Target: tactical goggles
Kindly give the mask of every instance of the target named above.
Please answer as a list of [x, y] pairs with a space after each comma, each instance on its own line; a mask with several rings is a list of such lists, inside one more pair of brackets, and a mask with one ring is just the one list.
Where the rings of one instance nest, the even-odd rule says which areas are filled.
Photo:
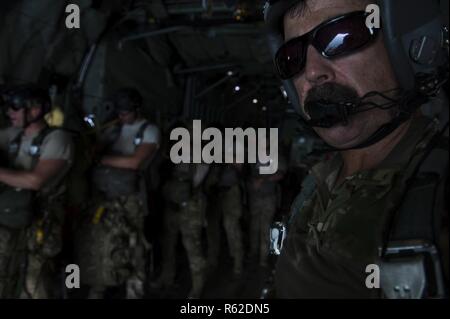
[[281, 46], [275, 56], [275, 64], [278, 75], [284, 80], [290, 79], [301, 72], [305, 69], [308, 48], [310, 44], [324, 57], [329, 59], [351, 53], [363, 47], [373, 41], [376, 37], [379, 30], [376, 28], [367, 26], [366, 21], [369, 13], [362, 11], [356, 11], [330, 19], [320, 24], [312, 30], [301, 36], [292, 39]]
[[18, 111], [26, 107], [25, 103], [20, 98], [8, 96], [9, 95], [5, 94], [0, 97], [0, 103], [1, 107], [5, 110], [11, 109], [14, 111]]

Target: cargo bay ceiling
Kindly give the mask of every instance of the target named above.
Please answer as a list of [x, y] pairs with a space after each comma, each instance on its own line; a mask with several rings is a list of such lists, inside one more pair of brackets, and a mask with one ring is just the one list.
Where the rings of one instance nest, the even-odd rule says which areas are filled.
[[[239, 1], [235, 0], [134, 0], [71, 0], [1, 1], [0, 8], [0, 83], [37, 82], [58, 87], [58, 94], [54, 97], [64, 108], [72, 126], [85, 115], [93, 113], [103, 122], [112, 114], [106, 99], [113, 91], [122, 86], [134, 86], [141, 90], [145, 99], [144, 113], [165, 125], [175, 118], [201, 118], [209, 122], [221, 121], [230, 124], [242, 124], [248, 122], [276, 121], [287, 105], [280, 91], [280, 82], [275, 76], [264, 32], [262, 0]], [[81, 29], [66, 29], [65, 24], [65, 7], [71, 3], [77, 4], [81, 11]]]

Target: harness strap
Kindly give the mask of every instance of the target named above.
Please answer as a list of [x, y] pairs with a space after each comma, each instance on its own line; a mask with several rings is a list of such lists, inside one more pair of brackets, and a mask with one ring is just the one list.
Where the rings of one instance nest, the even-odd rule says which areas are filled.
[[384, 295], [390, 298], [402, 298], [445, 297], [445, 287], [442, 269], [442, 262], [437, 243], [441, 224], [445, 194], [445, 183], [448, 172], [449, 155], [448, 150], [448, 138], [442, 136], [448, 125], [431, 139], [426, 150], [413, 158], [411, 168], [406, 173], [405, 190], [402, 199], [394, 210], [388, 225], [384, 243], [380, 253], [382, 269], [381, 278]]
[[135, 140], [135, 145], [138, 145], [142, 143], [143, 138], [145, 130], [150, 124], [149, 122], [145, 121], [140, 127], [136, 135]]
[[33, 159], [32, 166], [33, 169], [36, 166], [38, 161], [41, 154], [41, 147], [44, 140], [50, 133], [56, 130], [57, 129], [47, 126], [42, 130], [41, 130], [37, 136], [32, 140], [32, 142], [30, 146], [30, 152]]
[[405, 189], [403, 197], [394, 213], [386, 235], [385, 244], [389, 241], [407, 240], [419, 238], [435, 242], [435, 229], [440, 219], [438, 215], [442, 212], [435, 209], [437, 191], [440, 185], [444, 184], [448, 171], [449, 156], [448, 149], [448, 138], [442, 136], [445, 129], [433, 137], [429, 143], [425, 152], [418, 155], [413, 159], [409, 169], [406, 173]]
[[[48, 135], [56, 129], [48, 126], [41, 130], [37, 136], [33, 138], [29, 149], [29, 153], [33, 159], [32, 163], [31, 168], [35, 167], [41, 154], [41, 147], [44, 140]], [[10, 143], [9, 153], [11, 157], [11, 164], [16, 160], [19, 153], [22, 142], [23, 141], [24, 131], [22, 130]]]
[[291, 207], [291, 214], [288, 221], [288, 227], [292, 224], [296, 216], [302, 209], [306, 201], [313, 195], [314, 191], [316, 188], [316, 184], [313, 174], [308, 174], [310, 175], [306, 176], [302, 183], [302, 190], [299, 195], [295, 198], [293, 203]]
[[9, 154], [12, 160], [11, 161], [8, 166], [12, 166], [12, 161], [13, 163], [16, 159], [18, 155], [20, 149], [22, 138], [24, 134], [23, 130], [18, 133], [17, 136], [10, 142], [9, 149]]
[[438, 203], [437, 195], [443, 195], [443, 193], [439, 194], [439, 188], [447, 174], [449, 157], [448, 149], [434, 148], [427, 157], [420, 167], [417, 174], [411, 182], [411, 186], [406, 195], [393, 227], [390, 240], [405, 240], [417, 238], [421, 238], [432, 242], [436, 242], [436, 231], [442, 210], [435, 209], [438, 204], [440, 205], [444, 203]]

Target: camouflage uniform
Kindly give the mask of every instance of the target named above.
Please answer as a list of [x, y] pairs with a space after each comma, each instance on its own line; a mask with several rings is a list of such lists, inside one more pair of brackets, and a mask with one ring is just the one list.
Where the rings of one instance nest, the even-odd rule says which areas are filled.
[[424, 149], [436, 131], [435, 123], [431, 123], [427, 118], [414, 118], [407, 133], [386, 158], [376, 168], [363, 171], [348, 177], [340, 184], [334, 185], [343, 161], [338, 154], [328, 162], [320, 163], [311, 170], [317, 187], [300, 208], [294, 202], [293, 211], [294, 216], [288, 230], [287, 240], [277, 264], [275, 283], [277, 296], [281, 298], [364, 298], [379, 297], [380, 289], [368, 289], [365, 284], [367, 275], [366, 266], [370, 264], [377, 264], [379, 248], [382, 244], [388, 218], [401, 200], [405, 179], [410, 171], [412, 161], [422, 155]]
[[127, 283], [128, 298], [142, 297], [146, 272], [146, 257], [149, 247], [143, 232], [145, 214], [142, 201], [137, 194], [127, 196], [123, 196], [109, 200], [102, 201], [88, 214], [88, 218], [79, 232], [76, 244], [77, 259], [81, 270], [82, 283], [91, 286], [90, 298], [101, 298], [106, 287], [118, 286]]
[[244, 253], [241, 220], [243, 214], [242, 199], [243, 194], [241, 190], [239, 177], [236, 168], [230, 165], [215, 167], [217, 178], [216, 184], [213, 187], [214, 192], [215, 204], [210, 205], [208, 216], [208, 255], [209, 263], [214, 266], [217, 265], [220, 247], [220, 224], [223, 223], [228, 244], [229, 253], [233, 260], [234, 264], [233, 269], [235, 274], [239, 276], [242, 272]]
[[55, 294], [56, 285], [60, 285], [60, 282], [53, 282], [54, 268], [52, 273], [42, 273], [43, 269], [46, 270], [53, 268], [52, 259], [56, 257], [62, 250], [62, 236], [63, 226], [65, 219], [64, 205], [65, 201], [65, 196], [59, 196], [53, 199], [47, 199], [41, 202], [40, 213], [35, 219], [31, 226], [27, 231], [27, 236], [28, 240], [27, 244], [29, 252], [27, 262], [27, 274], [25, 278], [25, 288], [22, 292], [21, 297], [37, 299], [62, 297]]
[[186, 250], [189, 261], [191, 273], [192, 288], [189, 294], [189, 298], [196, 298], [200, 297], [204, 285], [205, 277], [205, 258], [203, 253], [202, 240], [202, 230], [204, 226], [205, 197], [200, 188], [192, 186], [195, 171], [201, 165], [191, 164], [178, 164], [175, 167], [170, 180], [166, 182], [163, 189], [165, 200], [163, 255], [162, 273], [158, 284], [169, 286], [173, 283], [176, 272], [176, 247], [178, 235], [180, 232], [183, 245]]
[[[0, 296], [6, 298], [31, 298], [36, 299], [60, 297], [61, 292], [57, 288], [59, 283], [55, 282], [55, 258], [62, 250], [62, 232], [65, 214], [64, 210], [65, 196], [65, 186], [63, 181], [71, 165], [73, 153], [73, 146], [69, 135], [61, 130], [53, 130], [46, 133], [41, 144], [38, 158], [34, 158], [27, 152], [33, 139], [44, 131], [28, 137], [22, 137], [19, 147], [18, 155], [10, 160], [13, 168], [21, 170], [31, 170], [39, 159], [65, 159], [67, 163], [62, 171], [50, 180], [39, 193], [34, 202], [33, 218], [30, 226], [23, 229], [12, 229], [0, 224]], [[12, 143], [13, 139], [21, 130], [14, 128], [8, 128], [0, 132], [0, 148], [4, 148]]]
[[26, 244], [26, 230], [14, 230], [0, 225], [0, 298], [16, 298], [19, 296], [21, 288], [23, 284], [24, 269], [22, 268], [25, 262], [27, 253]]

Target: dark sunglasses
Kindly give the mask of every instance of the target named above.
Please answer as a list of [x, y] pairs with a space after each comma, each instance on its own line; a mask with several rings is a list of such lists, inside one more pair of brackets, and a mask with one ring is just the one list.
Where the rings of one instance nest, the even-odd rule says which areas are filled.
[[283, 44], [276, 54], [275, 59], [275, 63], [278, 74], [284, 80], [292, 78], [299, 73], [305, 68], [307, 51], [310, 44], [324, 57], [329, 59], [356, 51], [369, 43], [376, 38], [379, 30], [376, 28], [371, 28], [366, 25], [366, 20], [369, 14], [364, 11], [356, 11], [330, 19], [320, 24], [309, 32], [301, 36], [294, 38]]

